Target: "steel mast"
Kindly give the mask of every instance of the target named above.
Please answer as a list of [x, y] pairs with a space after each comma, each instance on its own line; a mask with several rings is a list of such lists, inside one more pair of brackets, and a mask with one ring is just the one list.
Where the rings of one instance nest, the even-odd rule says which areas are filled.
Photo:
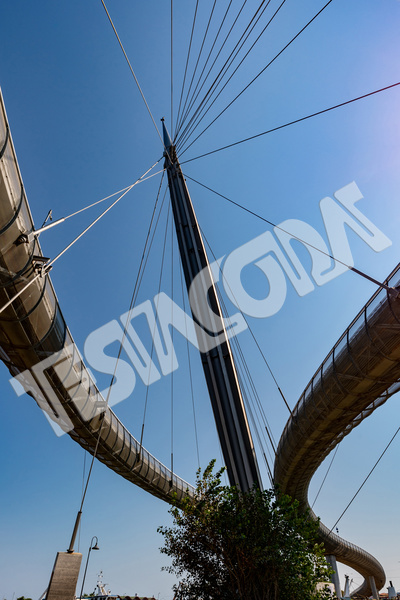
[[[229, 480], [232, 485], [236, 485], [241, 491], [246, 491], [255, 484], [262, 487], [253, 443], [249, 427], [230, 345], [224, 324], [215, 286], [203, 241], [195, 213], [176, 153], [175, 147], [172, 143], [163, 121], [165, 167], [167, 171], [171, 202], [179, 247], [187, 288], [190, 293], [191, 307], [193, 318], [200, 326], [197, 330], [197, 336], [201, 353], [201, 358]], [[206, 337], [210, 337], [210, 329], [203, 326], [210, 317], [211, 312], [211, 318], [218, 327], [210, 327], [214, 334], [219, 329], [218, 337], [222, 341], [215, 347], [204, 350]], [[192, 282], [200, 272], [204, 272], [196, 280], [200, 285], [193, 291]], [[206, 319], [199, 319], [199, 315], [205, 315]]]

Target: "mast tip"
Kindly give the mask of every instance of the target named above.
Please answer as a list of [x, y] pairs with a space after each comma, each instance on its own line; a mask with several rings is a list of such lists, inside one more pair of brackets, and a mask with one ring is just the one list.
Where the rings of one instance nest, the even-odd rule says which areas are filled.
[[172, 142], [168, 132], [164, 121], [164, 116], [161, 120], [163, 125], [163, 141], [165, 148], [165, 149], [168, 153], [170, 147], [172, 146]]

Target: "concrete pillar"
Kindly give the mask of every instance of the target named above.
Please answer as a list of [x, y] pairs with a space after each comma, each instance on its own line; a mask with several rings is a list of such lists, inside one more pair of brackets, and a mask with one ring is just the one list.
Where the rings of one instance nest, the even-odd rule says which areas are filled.
[[333, 555], [328, 555], [327, 554], [326, 559], [329, 565], [330, 565], [334, 572], [331, 577], [331, 580], [334, 585], [336, 595], [339, 600], [342, 598], [341, 593], [341, 589], [340, 584], [337, 567], [336, 557]]
[[79, 574], [82, 557], [82, 553], [68, 552], [59, 552], [56, 557], [46, 597], [46, 600], [74, 600], [77, 582]]
[[373, 576], [369, 576], [369, 582], [371, 587], [372, 595], [372, 596], [374, 600], [379, 600], [379, 597], [378, 592], [376, 586], [375, 580]]

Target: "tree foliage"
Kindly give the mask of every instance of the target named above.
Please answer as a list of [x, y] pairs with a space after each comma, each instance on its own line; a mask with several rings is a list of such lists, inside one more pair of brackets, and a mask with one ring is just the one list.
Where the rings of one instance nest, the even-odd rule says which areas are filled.
[[172, 564], [163, 569], [178, 576], [180, 584], [174, 588], [176, 600], [319, 600], [330, 597], [327, 589], [317, 591], [316, 582], [329, 581], [330, 570], [325, 560], [322, 547], [315, 542], [317, 524], [299, 511], [297, 502], [275, 490], [260, 491], [257, 487], [246, 493], [242, 493], [235, 488], [221, 485], [222, 470], [213, 475], [214, 460], [202, 474], [198, 470], [196, 490], [193, 498], [187, 497], [179, 506], [175, 505], [170, 510], [173, 520], [173, 527], [159, 527], [158, 531], [164, 536], [164, 546], [160, 551], [172, 559]]

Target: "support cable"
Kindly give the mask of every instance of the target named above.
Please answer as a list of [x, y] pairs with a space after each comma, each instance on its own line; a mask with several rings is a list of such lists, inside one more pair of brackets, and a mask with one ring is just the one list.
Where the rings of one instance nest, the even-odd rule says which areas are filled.
[[[99, 204], [111, 198], [116, 195], [129, 190], [135, 183], [125, 187], [117, 191], [112, 194], [97, 201], [83, 208], [76, 211], [76, 212], [72, 213], [65, 217], [63, 217], [63, 220], [66, 220]], [[155, 176], [164, 172], [164, 169], [163, 169], [147, 177], [141, 177], [137, 183], [141, 183]], [[150, 170], [155, 166], [161, 161], [163, 157], [153, 165]]]
[[319, 488], [312, 505], [311, 504], [311, 508], [313, 508], [316, 502], [323, 487], [332, 465], [337, 453], [340, 444], [338, 444], [333, 455], [329, 465], [322, 482]]
[[170, 35], [170, 53], [171, 83], [171, 135], [173, 140], [173, 0], [171, 0], [170, 5], [170, 28], [171, 32]]
[[[48, 269], [50, 267], [85, 234], [108, 212], [134, 187], [139, 183], [143, 176], [142, 176], [133, 184], [128, 187], [121, 195], [94, 220], [69, 244], [54, 258], [49, 262], [45, 264], [45, 269]], [[153, 167], [149, 168], [144, 175], [146, 175]]]
[[263, 428], [266, 431], [275, 459], [277, 454], [276, 449], [276, 443], [269, 423], [266, 417], [261, 401], [252, 376], [247, 362], [244, 355], [241, 345], [237, 338], [235, 337], [236, 350], [241, 358], [244, 368], [246, 375], [249, 380], [253, 395], [255, 399], [258, 410], [264, 423]]
[[[202, 112], [228, 71], [234, 60], [251, 33], [259, 19], [264, 12], [266, 7], [264, 8], [247, 35], [246, 33], [264, 4], [266, 0], [262, 0], [256, 11], [237, 42], [234, 46], [205, 95], [200, 103], [181, 136], [178, 146], [182, 144], [182, 138], [185, 137], [185, 133], [189, 127], [199, 111]], [[245, 5], [247, 0], [245, 0], [242, 5], [237, 16], [228, 33], [222, 45], [221, 51], [231, 33]], [[212, 66], [207, 75], [206, 80], [219, 55], [219, 52]], [[231, 61], [231, 59], [241, 42], [242, 44]], [[189, 108], [184, 118], [186, 119], [189, 113]], [[192, 104], [192, 105], [199, 95], [198, 93]], [[271, 0], [267, 0], [269, 5]]]
[[[68, 215], [57, 220], [46, 226], [47, 219], [40, 229], [42, 230], [46, 230], [51, 228], [55, 225], [65, 221], [72, 217], [85, 211], [95, 206], [108, 200], [116, 195], [129, 190], [133, 184], [129, 185], [107, 196]], [[163, 169], [147, 177], [141, 177], [139, 183], [144, 182], [153, 177], [165, 171]], [[163, 157], [149, 169], [154, 168], [162, 159]], [[40, 232], [35, 230], [31, 233], [37, 234]], [[53, 211], [49, 211], [50, 213]]]
[[[82, 514], [84, 504], [91, 476], [95, 459], [96, 458], [100, 442], [104, 421], [105, 410], [104, 410], [102, 416], [97, 437], [96, 443], [88, 473], [85, 486], [82, 494], [80, 507], [76, 519], [68, 551], [70, 553], [74, 551], [74, 545]], [[128, 318], [125, 324], [123, 334], [115, 364], [113, 375], [112, 375], [105, 400], [105, 409], [108, 407], [112, 386], [116, 378], [116, 374], [125, 338], [127, 334], [127, 329], [129, 321], [129, 316], [133, 307], [139, 274], [138, 274], [132, 295], [128, 314]], [[149, 238], [151, 227], [153, 220], [159, 195], [159, 191], [153, 212], [146, 240], [146, 245]], [[141, 265], [143, 261], [143, 254], [142, 258]]]
[[[181, 135], [179, 140], [178, 149], [182, 146], [197, 127], [228, 83], [231, 78], [231, 76], [206, 111], [199, 121], [200, 116], [224, 79], [232, 65], [256, 26], [271, 1], [269, 0], [257, 18], [257, 15], [267, 0], [262, 0], [258, 8], [252, 17], [246, 28], [233, 48], [219, 72], [200, 103]], [[246, 2], [245, 0], [238, 14], [238, 18]], [[236, 23], [236, 19], [229, 32], [227, 38]], [[195, 101], [198, 96], [196, 96]]]
[[[233, 291], [230, 286], [229, 281], [227, 281], [218, 261], [218, 267], [225, 284], [229, 287], [230, 292], [235, 301], [240, 313], [246, 324], [249, 331], [266, 366], [281, 397], [291, 416], [292, 416], [292, 412], [284, 395], [262, 349], [259, 344], [247, 318], [240, 308]], [[213, 257], [216, 263], [217, 259], [209, 243], [203, 230], [200, 228], [203, 237]], [[275, 453], [276, 455], [276, 442], [271, 440], [272, 435], [266, 426], [267, 433], [269, 437]], [[221, 295], [219, 293], [219, 299], [225, 310], [227, 315], [227, 310], [225, 304]], [[264, 412], [264, 418], [267, 425], [269, 425]], [[263, 412], [262, 406], [260, 402], [261, 410]]]
[[390, 446], [394, 440], [400, 430], [400, 426], [396, 431], [387, 445], [376, 462], [373, 467], [368, 474], [346, 507], [332, 527], [329, 532], [330, 533], [332, 532], [346, 512], [371, 475]]
[[260, 133], [229, 144], [193, 158], [181, 162], [181, 165], [204, 157], [241, 144], [268, 134], [320, 115], [363, 99], [393, 88], [400, 85], [400, 82], [398, 82], [379, 89], [354, 98], [327, 108], [308, 115], [273, 128]]
[[[140, 440], [140, 444], [139, 455], [143, 445], [143, 440], [145, 421], [147, 411], [149, 392], [151, 371], [151, 367], [153, 363], [154, 344], [154, 340], [157, 323], [155, 318], [152, 334], [152, 340], [153, 342], [151, 346], [150, 362], [148, 382], [146, 389], [145, 402], [141, 435]], [[158, 288], [158, 295], [160, 294], [164, 263], [166, 251], [166, 246], [170, 213], [170, 205], [168, 205], [167, 218], [166, 222], [164, 238], [162, 254], [159, 279]], [[164, 199], [166, 195], [168, 188], [168, 186], [165, 191]], [[158, 302], [157, 300], [156, 313], [158, 309]]]
[[[32, 241], [35, 237], [39, 237], [40, 234], [58, 225], [63, 223], [70, 218], [87, 210], [123, 192], [129, 191], [133, 186], [132, 184], [107, 196], [68, 215], [60, 218], [54, 221], [52, 221], [52, 210], [49, 210], [47, 217], [40, 228], [36, 230], [32, 230], [29, 234], [21, 234], [18, 240], [20, 243], [24, 242], [24, 243]], [[146, 177], [143, 176], [138, 183], [142, 183], [159, 174], [164, 172], [165, 168]], [[162, 159], [163, 157], [149, 169], [154, 168]], [[48, 223], [48, 219], [53, 222]]]
[[[174, 376], [174, 371], [173, 367], [174, 357], [174, 350], [173, 352], [174, 344], [174, 327], [171, 327], [171, 474], [175, 471], [173, 470], [174, 458], [174, 452], [173, 454], [174, 446]], [[171, 218], [171, 301], [171, 323], [173, 323], [174, 290], [174, 260], [173, 262], [174, 254], [173, 250], [174, 244], [173, 229], [174, 227], [173, 218]], [[172, 487], [172, 474], [170, 485]]]
[[[150, 358], [150, 363], [147, 382], [146, 389], [145, 401], [143, 413], [141, 432], [139, 446], [139, 452], [136, 458], [133, 466], [135, 465], [138, 458], [140, 456], [143, 443], [143, 439], [147, 409], [148, 397], [150, 383], [151, 377], [151, 371], [153, 363], [154, 343], [151, 347]], [[149, 243], [146, 256], [138, 283], [138, 292], [141, 285], [153, 243], [163, 209], [166, 195], [168, 187], [166, 187], [163, 198], [161, 206], [155, 225], [150, 243]], [[154, 339], [154, 334], [155, 330], [153, 328], [152, 339]], [[160, 188], [161, 191], [161, 185]]]
[[238, 373], [239, 387], [240, 385], [242, 394], [252, 425], [252, 427], [256, 437], [266, 465], [269, 479], [272, 487], [273, 483], [272, 471], [270, 467], [269, 462], [265, 453], [263, 443], [261, 439], [260, 430], [257, 426], [257, 419], [259, 422], [259, 417], [255, 417], [253, 409], [251, 400], [247, 390], [247, 385], [241, 375], [239, 371]]
[[330, 4], [334, 0], [329, 0], [308, 22], [284, 47], [245, 87], [242, 90], [213, 120], [183, 151], [182, 154], [188, 150], [215, 122], [221, 115], [225, 113], [227, 109], [231, 107], [233, 104], [265, 71], [305, 30]]
[[[282, 7], [287, 0], [283, 0], [256, 39], [234, 70], [207, 109], [204, 113], [202, 117], [198, 120], [197, 124], [193, 123], [191, 130], [186, 135], [186, 140], [182, 140], [181, 147], [185, 144], [188, 138], [197, 128], [200, 123], [209, 111], [235, 74], [263, 35]], [[224, 74], [225, 75], [245, 43], [264, 12], [269, 5], [271, 0], [268, 0], [268, 2], [247, 36], [232, 60]], [[214, 88], [213, 93], [217, 90]], [[204, 106], [202, 110], [206, 107]], [[218, 85], [221, 83], [221, 80]]]
[[[268, 437], [274, 455], [276, 458], [276, 443], [269, 423], [264, 410], [252, 375], [240, 343], [236, 335], [232, 340], [233, 344], [232, 345], [236, 350], [236, 352], [243, 366], [244, 374], [248, 381], [259, 412], [264, 423], [264, 427]], [[230, 323], [230, 319], [226, 305], [217, 285], [216, 286], [220, 302], [226, 318]], [[276, 380], [266, 359], [257, 343], [257, 346], [268, 369], [273, 378], [274, 382], [278, 388]], [[245, 320], [253, 339], [256, 341], [252, 330], [249, 326], [242, 312], [242, 315]]]
[[[197, 423], [196, 416], [195, 403], [192, 372], [189, 345], [188, 337], [187, 322], [185, 318], [185, 324], [187, 355], [189, 376], [191, 395], [193, 415], [194, 425], [195, 439], [197, 458], [198, 464], [198, 468], [200, 468], [200, 460], [198, 438]], [[183, 306], [184, 311], [186, 314], [186, 305], [184, 291], [182, 270], [183, 270], [182, 262], [180, 260], [180, 270], [179, 268], [180, 276], [181, 286]]]
[[40, 277], [44, 277], [50, 270], [55, 262], [66, 252], [112, 208], [134, 187], [139, 183], [140, 183], [143, 178], [155, 165], [153, 165], [135, 183], [126, 188], [124, 192], [87, 227], [70, 243], [58, 254], [51, 260], [43, 264], [39, 272], [0, 309], [0, 314], [7, 308], [27, 289]]
[[[166, 188], [159, 212], [156, 221], [150, 241], [150, 236], [153, 223], [155, 216], [163, 181], [162, 177], [157, 194], [156, 200], [143, 251], [137, 275], [127, 319], [125, 324], [124, 333], [127, 329], [132, 309], [136, 302], [140, 289], [152, 246], [158, 226], [164, 203], [166, 194], [168, 188]], [[152, 361], [150, 364], [149, 376], [148, 383], [150, 379]], [[143, 435], [144, 422], [143, 420], [142, 429], [142, 433]]]
[[127, 318], [124, 329], [127, 330], [128, 325], [132, 311], [137, 299], [150, 252], [162, 210], [163, 205], [163, 201], [157, 218], [151, 240], [150, 239], [151, 232], [157, 209], [163, 182], [163, 178], [162, 176], [157, 193], [155, 202], [149, 226], [143, 250], [133, 291]]
[[[184, 116], [183, 116], [181, 125], [183, 125], [191, 109], [201, 90], [204, 85], [208, 75], [206, 77], [198, 93], [194, 99], [194, 97], [202, 79], [204, 72], [211, 57], [216, 43], [220, 34], [232, 4], [233, 0], [230, 1], [226, 10], [223, 18], [221, 22], [216, 35], [201, 72], [196, 85], [194, 89], [191, 97], [189, 101], [188, 107]], [[218, 57], [223, 47], [219, 50], [216, 58]], [[215, 63], [215, 59], [213, 64]]]
[[[217, 54], [207, 74], [201, 87], [193, 101], [193, 103], [196, 101], [210, 74], [217, 60], [235, 25], [244, 7], [248, 0], [244, 0], [244, 1], [236, 17]], [[183, 121], [187, 118], [185, 116], [179, 129], [175, 134], [175, 140], [176, 140], [180, 129], [183, 125]], [[216, 79], [212, 85], [210, 89], [214, 86]], [[206, 95], [207, 96], [210, 90], [209, 90]], [[217, 80], [219, 76], [218, 74]]]
[[257, 415], [257, 419], [260, 424], [260, 417], [264, 424], [261, 429], [264, 435], [264, 429], [267, 434], [269, 442], [273, 452], [274, 456], [273, 458], [270, 451], [269, 453], [272, 461], [276, 458], [276, 443], [273, 437], [272, 431], [262, 406], [261, 401], [248, 365], [246, 360], [240, 343], [235, 336], [233, 343], [233, 345], [238, 356], [239, 361], [241, 362], [244, 373], [243, 379], [247, 378], [250, 386], [250, 391], [255, 401], [255, 408], [258, 409]]
[[181, 92], [178, 110], [176, 123], [177, 127], [176, 131], [178, 131], [178, 125], [180, 117], [181, 107], [186, 79], [191, 50], [192, 43], [196, 20], [199, 0], [197, 0], [196, 3], [194, 16], [192, 26], [190, 39], [188, 51], [186, 61], [184, 75]]
[[134, 79], [144, 103], [159, 137], [164, 148], [166, 150], [163, 139], [160, 133], [153, 116], [140, 85], [124, 48], [107, 8], [105, 4], [104, 0], [101, 0], [101, 2], [107, 15], [109, 21], [123, 53], [132, 75]]
[[387, 291], [393, 296], [398, 297], [399, 293], [396, 289], [385, 284], [371, 277], [364, 272], [356, 268], [351, 266], [337, 258], [308, 242], [298, 237], [251, 210], [230, 199], [222, 194], [205, 185], [185, 174], [184, 176], [205, 188], [236, 206], [249, 213], [277, 229], [290, 236], [294, 239], [330, 258], [332, 260], [344, 266], [355, 273]]
[[[165, 198], [167, 193], [168, 187], [166, 187], [161, 205], [160, 209], [154, 228], [151, 240], [148, 247], [147, 254], [143, 266], [138, 284], [138, 289], [136, 295], [137, 296], [140, 287], [143, 279], [144, 274], [149, 258], [151, 250], [155, 237], [161, 215], [165, 201]], [[161, 191], [161, 184], [160, 189]]]
[[185, 111], [189, 96], [193, 83], [199, 63], [202, 53], [207, 36], [214, 12], [216, 4], [216, 0], [214, 0], [210, 15], [204, 35], [196, 63], [189, 87], [184, 104], [182, 110], [182, 114]]

